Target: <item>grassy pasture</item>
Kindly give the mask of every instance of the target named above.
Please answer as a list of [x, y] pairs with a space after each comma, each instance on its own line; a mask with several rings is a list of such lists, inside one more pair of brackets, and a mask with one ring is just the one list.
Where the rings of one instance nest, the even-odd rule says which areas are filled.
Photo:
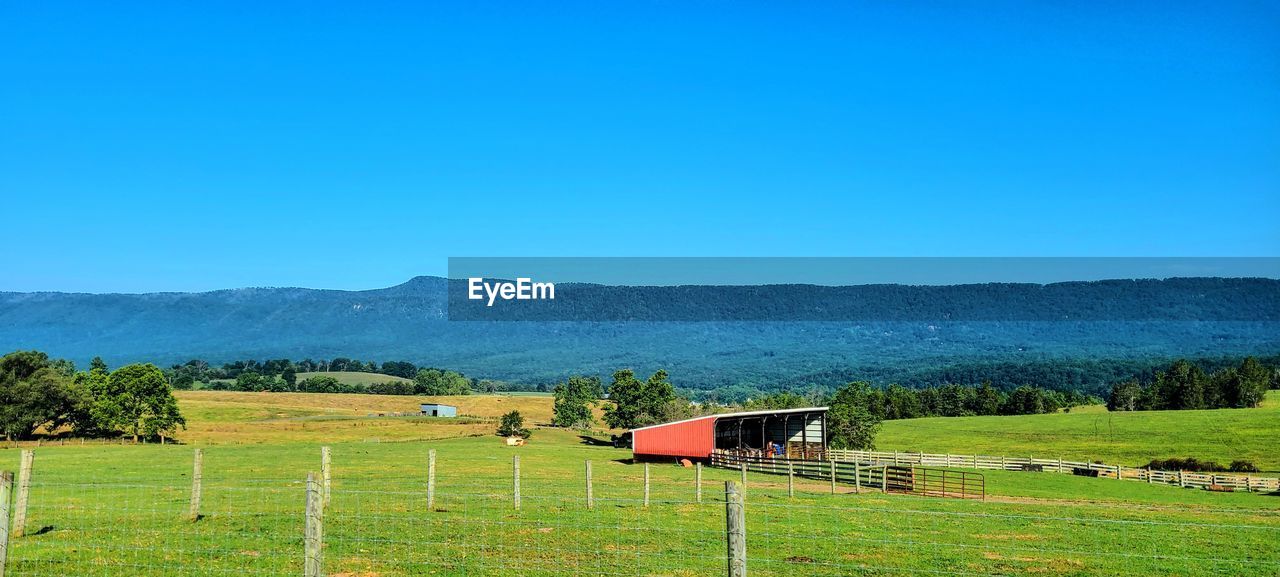
[[[193, 429], [183, 439], [205, 449], [205, 517], [193, 524], [182, 519], [188, 500], [192, 446], [71, 446], [38, 448], [30, 524], [36, 534], [15, 540], [10, 562], [11, 575], [301, 575], [304, 477], [319, 466], [319, 445], [333, 447], [333, 500], [325, 514], [326, 570], [332, 576], [386, 577], [416, 575], [723, 575], [723, 481], [738, 478], [737, 472], [705, 469], [702, 504], [695, 503], [692, 469], [653, 463], [651, 506], [641, 503], [643, 466], [628, 463], [631, 452], [597, 444], [572, 431], [539, 429], [527, 447], [508, 448], [492, 432], [493, 424], [457, 425], [438, 419], [365, 419], [366, 412], [417, 406], [415, 397], [192, 392], [180, 397]], [[1269, 575], [1280, 573], [1280, 496], [1212, 493], [1132, 482], [1048, 474], [985, 471], [990, 498], [984, 503], [840, 490], [832, 496], [827, 482], [799, 480], [795, 499], [787, 498], [785, 477], [750, 473], [746, 492], [749, 566], [752, 575]], [[549, 418], [549, 398], [472, 396], [452, 398], [463, 412], [488, 417], [515, 408]], [[333, 423], [416, 422], [395, 431], [400, 442], [363, 442], [361, 435]], [[425, 508], [427, 449], [438, 450], [436, 509]], [[521, 456], [523, 509], [514, 512], [511, 495], [511, 456]], [[596, 508], [587, 511], [583, 498], [583, 461], [594, 464]], [[17, 467], [18, 450], [0, 450], [0, 470]], [[316, 430], [271, 429], [300, 421]], [[247, 439], [249, 443], [207, 445]]]
[[932, 418], [885, 422], [876, 444], [886, 450], [917, 451], [940, 453], [1028, 456], [1074, 460], [1099, 460], [1111, 464], [1142, 466], [1154, 458], [1185, 457], [1213, 460], [1225, 465], [1236, 459], [1252, 460], [1263, 471], [1280, 472], [1280, 396], [1273, 390], [1260, 408], [1186, 411], [1109, 412], [1100, 406], [1078, 408], [1069, 413], [1045, 415]]

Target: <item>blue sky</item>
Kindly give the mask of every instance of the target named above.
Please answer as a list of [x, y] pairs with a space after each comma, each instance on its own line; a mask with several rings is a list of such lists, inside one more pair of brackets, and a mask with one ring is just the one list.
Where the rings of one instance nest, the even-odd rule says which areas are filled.
[[1277, 5], [1239, 3], [876, 3], [631, 2], [619, 3], [133, 3], [9, 2], [0, 7], [0, 242], [8, 254], [0, 290], [126, 291], [197, 290], [241, 286], [380, 287], [420, 274], [444, 274], [450, 256], [1280, 256], [1280, 40]]

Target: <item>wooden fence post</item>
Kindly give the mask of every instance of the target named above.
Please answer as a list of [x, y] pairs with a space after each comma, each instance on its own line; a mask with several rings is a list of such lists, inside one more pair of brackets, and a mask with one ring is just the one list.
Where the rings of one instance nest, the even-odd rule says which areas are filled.
[[695, 494], [697, 503], [702, 503], [702, 466], [701, 462], [695, 463]]
[[861, 481], [860, 479], [861, 475], [860, 466], [856, 460], [854, 463], [854, 490], [855, 494], [859, 494]]
[[1183, 471], [1179, 469], [1178, 476], [1178, 481], [1179, 485], [1181, 488], [1185, 488], [1186, 486], [1184, 479]]
[[882, 492], [887, 493], [887, 472], [888, 466], [881, 467], [882, 475], [881, 486]]
[[306, 510], [304, 536], [304, 577], [321, 577], [323, 573], [322, 553], [323, 533], [323, 513], [324, 509], [322, 490], [314, 472], [310, 472], [307, 479], [306, 492]]
[[191, 497], [188, 517], [191, 522], [199, 521], [202, 492], [202, 474], [203, 454], [202, 449], [195, 449], [194, 454]]
[[428, 453], [427, 495], [427, 503], [428, 511], [434, 511], [435, 490], [436, 449], [430, 449]]
[[836, 494], [836, 462], [833, 460], [829, 461], [830, 465], [830, 489], [832, 494]]
[[321, 462], [321, 472], [323, 485], [322, 490], [322, 506], [328, 507], [330, 500], [331, 464], [331, 456], [330, 447], [324, 445], [321, 449], [322, 464]]
[[516, 510], [520, 510], [520, 455], [514, 453], [511, 457], [511, 493], [512, 497], [511, 504], [516, 506]]
[[0, 474], [0, 577], [4, 577], [6, 573], [7, 558], [9, 542], [10, 500], [14, 479], [13, 472], [3, 470]]
[[587, 509], [593, 509], [594, 504], [593, 501], [592, 473], [592, 464], [590, 460], [585, 460], [585, 480], [586, 502]]
[[650, 499], [650, 464], [646, 462], [644, 465], [643, 476], [643, 506], [648, 508]]
[[23, 450], [20, 459], [20, 466], [17, 484], [17, 494], [14, 512], [14, 522], [11, 536], [15, 538], [24, 536], [25, 531], [31, 479], [34, 457], [34, 450]]
[[742, 488], [744, 491], [747, 483], [747, 464], [745, 458], [740, 464], [741, 478], [741, 482]]
[[733, 481], [726, 481], [725, 485], [726, 507], [726, 528], [728, 548], [727, 552], [728, 570], [729, 577], [746, 577], [746, 529], [743, 494]]
[[788, 475], [788, 497], [793, 499], [794, 495], [794, 467], [789, 461], [788, 463], [787, 471]]
[[1057, 461], [1057, 472], [1059, 473], [1063, 473], [1063, 461], [1061, 457], [1062, 456], [1060, 456]]

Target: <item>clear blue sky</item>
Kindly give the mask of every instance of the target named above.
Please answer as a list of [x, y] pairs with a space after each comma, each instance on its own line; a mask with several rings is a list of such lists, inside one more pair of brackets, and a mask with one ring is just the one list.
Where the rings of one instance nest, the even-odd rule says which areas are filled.
[[1204, 256], [1280, 256], [1280, 11], [1274, 3], [1025, 2], [828, 4], [779, 2], [483, 3], [87, 3], [26, 1], [0, 4], [0, 243], [8, 257], [0, 272], [0, 290], [126, 291], [195, 290], [240, 286], [381, 287], [421, 274], [445, 274], [447, 256]]

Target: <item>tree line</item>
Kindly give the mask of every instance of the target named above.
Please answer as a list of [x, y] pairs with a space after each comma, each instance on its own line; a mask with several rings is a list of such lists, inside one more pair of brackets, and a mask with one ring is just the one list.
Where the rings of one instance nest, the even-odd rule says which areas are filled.
[[[183, 364], [173, 365], [165, 372], [175, 389], [183, 390], [195, 388], [251, 392], [359, 393], [397, 395], [469, 395], [478, 386], [491, 390], [493, 384], [486, 382], [477, 383], [459, 372], [431, 367], [420, 367], [408, 361], [390, 361], [382, 363], [339, 357], [332, 360], [305, 360], [297, 362], [286, 359], [233, 361], [216, 368], [203, 360], [195, 359]], [[327, 372], [359, 372], [399, 377], [410, 381], [394, 379], [366, 384], [345, 383], [330, 375], [320, 374]], [[299, 380], [299, 373], [313, 373]]]
[[49, 358], [47, 354], [37, 351], [18, 351], [0, 357], [0, 429], [7, 440], [32, 438], [39, 430], [49, 435], [70, 432], [83, 436], [102, 436], [131, 435], [134, 440], [170, 436], [180, 427], [185, 428], [185, 420], [179, 410], [168, 380], [162, 370], [150, 363], [126, 365], [113, 371], [99, 358], [95, 358], [87, 371], [78, 371], [71, 361]]
[[1247, 357], [1237, 366], [1228, 366], [1209, 373], [1197, 363], [1184, 359], [1176, 360], [1165, 370], [1156, 372], [1153, 378], [1143, 381], [1133, 379], [1114, 385], [1107, 400], [1107, 408], [1112, 411], [1183, 410], [1229, 408], [1254, 408], [1261, 403], [1268, 389], [1280, 385], [1276, 369], [1266, 366], [1255, 357]]

